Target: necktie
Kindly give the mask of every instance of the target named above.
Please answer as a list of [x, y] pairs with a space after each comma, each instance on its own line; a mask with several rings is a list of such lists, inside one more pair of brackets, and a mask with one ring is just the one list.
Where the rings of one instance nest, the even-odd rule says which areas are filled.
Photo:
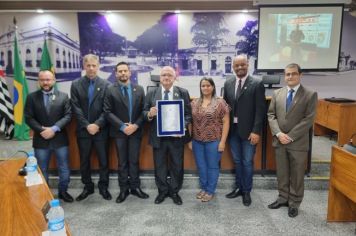
[[241, 85], [242, 81], [240, 78], [238, 81], [238, 86], [236, 92], [236, 100], [238, 98], [241, 93], [242, 85], [241, 87], [242, 83]]
[[89, 105], [91, 104], [93, 99], [94, 93], [95, 81], [90, 80], [88, 89], [88, 93]]
[[241, 93], [242, 87], [241, 85], [242, 81], [241, 79], [238, 79], [238, 85], [236, 91], [235, 101], [234, 110], [234, 117], [238, 117], [237, 113], [238, 99]]
[[126, 100], [128, 100], [128, 87], [127, 86], [123, 86], [123, 94]]
[[286, 102], [286, 111], [290, 111], [289, 110], [292, 104], [294, 90], [292, 89], [290, 89], [288, 93], [287, 99]]
[[169, 100], [169, 98], [168, 93], [169, 95], [169, 90], [165, 90], [164, 93], [164, 100]]
[[45, 108], [47, 113], [49, 113], [50, 109], [50, 105], [51, 101], [52, 93], [46, 93], [45, 96]]

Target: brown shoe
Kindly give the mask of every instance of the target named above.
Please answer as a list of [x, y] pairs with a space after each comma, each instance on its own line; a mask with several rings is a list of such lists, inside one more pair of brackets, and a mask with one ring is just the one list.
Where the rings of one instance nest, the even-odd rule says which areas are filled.
[[206, 193], [205, 191], [201, 190], [200, 192], [196, 194], [196, 198], [198, 199], [202, 199], [203, 197]]
[[207, 193], [201, 198], [202, 203], [203, 202], [208, 202], [212, 200], [214, 196], [212, 193], [211, 195]]

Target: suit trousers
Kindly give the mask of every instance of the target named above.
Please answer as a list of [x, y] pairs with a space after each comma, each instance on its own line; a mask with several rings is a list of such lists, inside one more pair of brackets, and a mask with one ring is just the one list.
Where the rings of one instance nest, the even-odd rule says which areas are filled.
[[275, 148], [276, 163], [277, 173], [278, 189], [279, 193], [278, 202], [283, 203], [289, 202], [289, 206], [298, 208], [302, 201], [304, 194], [304, 177], [305, 169], [307, 158], [307, 151], [299, 151], [291, 150], [287, 148], [282, 147]]
[[99, 165], [99, 179], [98, 186], [99, 190], [105, 190], [108, 188], [109, 182], [108, 158], [108, 139], [96, 140], [92, 138], [78, 138], [77, 140], [79, 148], [80, 156], [80, 169], [82, 182], [87, 190], [94, 190], [94, 184], [91, 178], [91, 167], [90, 163], [91, 159], [91, 153], [93, 146], [95, 149], [97, 154]]
[[[155, 180], [159, 193], [165, 194], [169, 194], [178, 193], [182, 185], [184, 172], [183, 167], [184, 157], [184, 145], [181, 138], [171, 137], [165, 137], [161, 139], [159, 148], [153, 148], [154, 161], [155, 171]], [[169, 174], [170, 178], [167, 178]]]
[[119, 161], [118, 176], [120, 191], [126, 191], [128, 188], [133, 189], [140, 187], [139, 170], [139, 158], [141, 142], [141, 137], [136, 137], [128, 136], [123, 138], [116, 138], [115, 141], [117, 153], [118, 161]]

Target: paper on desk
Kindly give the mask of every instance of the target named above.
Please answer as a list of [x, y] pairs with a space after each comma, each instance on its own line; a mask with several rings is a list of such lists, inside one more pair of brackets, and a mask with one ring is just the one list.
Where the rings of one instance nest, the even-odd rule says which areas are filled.
[[43, 181], [39, 173], [37, 173], [35, 178], [34, 181], [33, 180], [30, 184], [27, 180], [27, 176], [25, 176], [26, 181], [26, 185], [27, 187], [35, 185], [43, 184]]

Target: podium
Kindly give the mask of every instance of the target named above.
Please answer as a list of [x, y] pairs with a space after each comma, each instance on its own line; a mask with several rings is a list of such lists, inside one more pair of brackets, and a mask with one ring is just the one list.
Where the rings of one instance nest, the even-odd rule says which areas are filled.
[[327, 222], [356, 222], [356, 159], [356, 155], [353, 154], [335, 145], [332, 148], [332, 153], [330, 177], [328, 203]]

